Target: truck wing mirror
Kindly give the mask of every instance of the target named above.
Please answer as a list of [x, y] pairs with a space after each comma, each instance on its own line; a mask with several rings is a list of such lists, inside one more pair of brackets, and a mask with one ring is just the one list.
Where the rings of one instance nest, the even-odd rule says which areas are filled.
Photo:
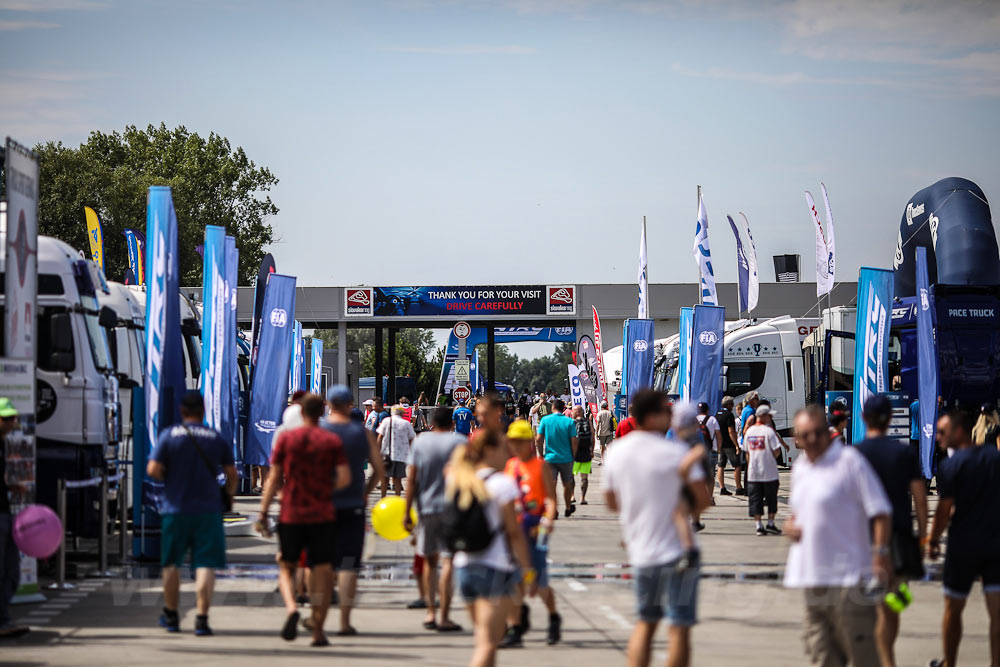
[[113, 310], [108, 306], [102, 306], [99, 312], [98, 321], [99, 326], [106, 329], [111, 329], [117, 326], [118, 320], [117, 316]]

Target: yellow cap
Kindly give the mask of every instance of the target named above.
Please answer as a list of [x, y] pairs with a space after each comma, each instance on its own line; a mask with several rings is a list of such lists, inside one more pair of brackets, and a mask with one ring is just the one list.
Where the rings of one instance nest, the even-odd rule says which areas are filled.
[[528, 440], [532, 439], [532, 431], [529, 424], [526, 420], [520, 419], [511, 423], [507, 432], [507, 437], [511, 439]]

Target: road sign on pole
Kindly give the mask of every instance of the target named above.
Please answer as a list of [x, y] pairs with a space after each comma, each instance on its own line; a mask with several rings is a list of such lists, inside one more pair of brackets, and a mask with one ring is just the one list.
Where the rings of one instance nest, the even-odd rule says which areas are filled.
[[471, 397], [471, 391], [467, 387], [461, 386], [455, 388], [452, 392], [452, 396], [453, 400], [457, 403], [467, 402]]
[[469, 359], [459, 359], [454, 362], [455, 374], [454, 373], [455, 382], [461, 385], [470, 382], [471, 370], [471, 363]]
[[468, 322], [460, 321], [453, 326], [453, 331], [457, 339], [467, 339], [471, 333], [472, 329], [471, 325]]

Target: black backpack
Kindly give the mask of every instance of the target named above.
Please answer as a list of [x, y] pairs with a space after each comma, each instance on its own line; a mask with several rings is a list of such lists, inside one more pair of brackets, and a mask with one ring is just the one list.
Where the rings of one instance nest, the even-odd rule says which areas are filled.
[[[442, 530], [446, 546], [451, 553], [459, 551], [470, 552], [479, 552], [488, 548], [497, 532], [491, 528], [485, 504], [473, 495], [471, 502], [464, 510], [458, 506], [458, 491], [449, 498], [442, 517]], [[495, 470], [490, 476], [497, 474]]]
[[712, 449], [713, 445], [711, 433], [707, 427], [707, 422], [708, 416], [705, 416], [704, 419], [699, 421], [699, 427], [706, 447], [710, 450]]

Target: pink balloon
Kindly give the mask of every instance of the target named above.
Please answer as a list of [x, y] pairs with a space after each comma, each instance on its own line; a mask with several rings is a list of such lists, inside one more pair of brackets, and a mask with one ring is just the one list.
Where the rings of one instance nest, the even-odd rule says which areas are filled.
[[17, 515], [14, 522], [13, 537], [18, 547], [24, 554], [36, 558], [47, 558], [56, 552], [59, 547], [63, 537], [63, 528], [58, 516], [52, 509], [44, 505], [35, 504], [28, 506]]

